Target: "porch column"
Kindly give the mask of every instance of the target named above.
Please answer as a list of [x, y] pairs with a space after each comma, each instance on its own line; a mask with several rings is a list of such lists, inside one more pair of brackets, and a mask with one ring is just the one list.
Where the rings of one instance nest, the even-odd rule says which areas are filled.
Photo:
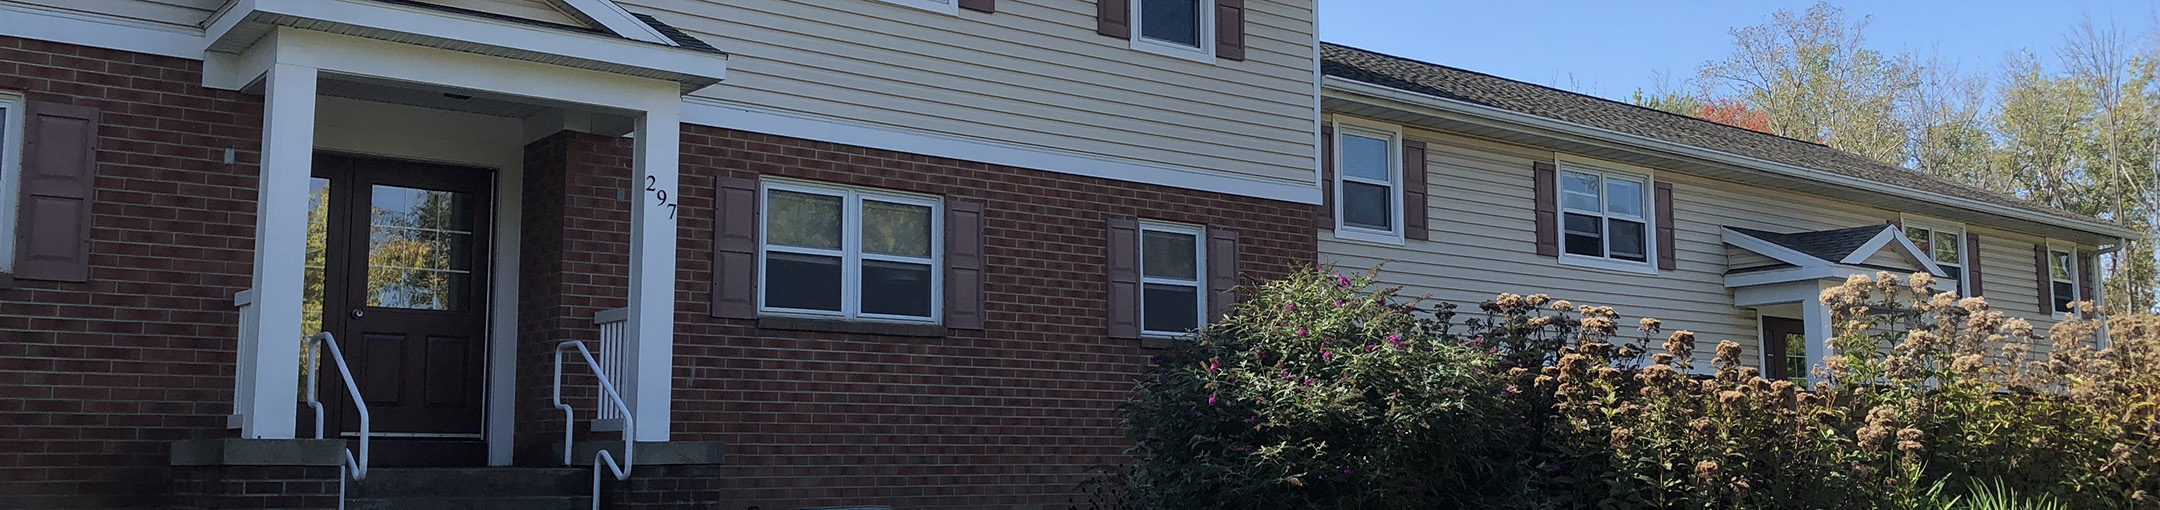
[[632, 208], [629, 299], [625, 356], [632, 361], [629, 380], [619, 383], [633, 415], [635, 440], [665, 442], [669, 437], [676, 270], [677, 204], [679, 200], [679, 112], [672, 108], [644, 112], [635, 125], [633, 164], [636, 170], [633, 185], [642, 192], [640, 204]]
[[294, 64], [273, 64], [264, 76], [266, 90], [257, 209], [252, 304], [242, 307], [242, 323], [253, 327], [243, 329], [238, 358], [235, 410], [243, 438], [290, 439], [295, 437], [301, 335], [302, 293], [307, 230], [309, 187], [313, 152], [318, 69]]
[[1835, 328], [1829, 307], [1818, 298], [1801, 299], [1802, 312], [1806, 334], [1807, 348], [1808, 380], [1812, 382], [1822, 380], [1813, 373], [1813, 368], [1821, 365], [1830, 348], [1828, 342], [1835, 333]]

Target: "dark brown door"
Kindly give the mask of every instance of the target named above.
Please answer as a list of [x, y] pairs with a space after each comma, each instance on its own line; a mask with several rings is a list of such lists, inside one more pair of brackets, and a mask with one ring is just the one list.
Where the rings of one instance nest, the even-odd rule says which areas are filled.
[[1801, 320], [1776, 317], [1761, 317], [1764, 351], [1762, 355], [1765, 378], [1772, 380], [1789, 379], [1805, 380], [1809, 374], [1810, 368], [1807, 364], [1807, 344], [1805, 322]]
[[[485, 337], [489, 250], [490, 172], [482, 169], [328, 154], [317, 154], [308, 244], [307, 329], [331, 332], [338, 340], [371, 416], [373, 464], [389, 466], [438, 465], [482, 465], [485, 460], [483, 429]], [[343, 437], [357, 438], [360, 419], [333, 364], [325, 359], [318, 368], [327, 426]]]

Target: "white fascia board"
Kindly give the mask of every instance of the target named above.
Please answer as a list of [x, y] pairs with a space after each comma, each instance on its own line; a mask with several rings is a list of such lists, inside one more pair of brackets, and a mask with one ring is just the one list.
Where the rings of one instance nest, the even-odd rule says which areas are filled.
[[1324, 77], [1324, 88], [1355, 94], [1392, 100], [1454, 114], [1473, 117], [1515, 128], [1528, 127], [1556, 132], [1614, 144], [1623, 149], [1654, 151], [1759, 171], [1980, 212], [2112, 237], [2143, 239], [2143, 234], [2134, 230], [2102, 222], [2080, 220], [1930, 191], [1916, 189], [1648, 137], [1554, 119], [1333, 76]]
[[597, 62], [604, 62], [714, 80], [725, 80], [727, 56], [678, 48], [657, 46], [607, 37], [519, 24], [456, 16], [377, 2], [361, 2], [349, 0], [242, 0], [211, 23], [206, 36], [213, 43], [227, 37], [233, 28], [255, 12], [325, 21], [375, 29], [498, 47], [533, 51]]
[[1822, 279], [1810, 279], [1735, 288], [1733, 292], [1734, 307], [1745, 308], [1753, 308], [1818, 300], [1823, 289]]
[[1860, 264], [1884, 248], [1895, 245], [1921, 264], [1932, 276], [1947, 277], [1946, 273], [1932, 260], [1932, 255], [1924, 253], [1903, 234], [1896, 226], [1886, 225], [1884, 230], [1838, 262], [1845, 264]]
[[644, 78], [408, 44], [280, 26], [273, 36], [278, 65], [294, 64], [318, 68], [328, 73], [342, 73], [494, 92], [565, 103], [603, 107], [632, 112], [674, 112], [683, 106], [676, 83], [660, 79]]
[[631, 14], [612, 0], [550, 0], [550, 2], [608, 30], [620, 36], [646, 42], [671, 46], [678, 46], [675, 42]]
[[1727, 228], [1720, 228], [1723, 242], [1799, 267], [1826, 267], [1832, 265], [1830, 262], [1799, 251]]
[[1819, 266], [1815, 267], [1795, 267], [1725, 275], [1725, 288], [1739, 288], [1801, 281], [1832, 280], [1842, 281], [1854, 275], [1873, 275], [1873, 270], [1843, 266]]
[[1083, 154], [864, 125], [776, 112], [702, 98], [685, 98], [681, 117], [686, 123], [999, 165], [1212, 192], [1304, 204], [1320, 204], [1320, 190], [1309, 181], [1264, 180], [1206, 170], [1150, 165]]
[[0, 2], [0, 35], [188, 59], [200, 59], [204, 45], [204, 34], [199, 30], [160, 27], [145, 23], [43, 9], [9, 2]]

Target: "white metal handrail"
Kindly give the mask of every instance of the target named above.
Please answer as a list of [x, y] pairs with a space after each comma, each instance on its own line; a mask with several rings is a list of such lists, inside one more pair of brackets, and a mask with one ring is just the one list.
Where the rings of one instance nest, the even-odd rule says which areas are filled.
[[600, 364], [581, 341], [572, 340], [560, 343], [555, 351], [553, 391], [553, 405], [564, 412], [566, 419], [564, 437], [564, 465], [573, 465], [573, 435], [576, 423], [572, 407], [562, 401], [563, 379], [563, 357], [564, 351], [573, 349], [581, 355], [586, 365], [592, 370], [602, 394], [621, 416], [622, 424], [621, 433], [624, 444], [622, 461], [619, 465], [606, 449], [599, 449], [594, 459], [593, 490], [593, 509], [598, 510], [600, 506], [601, 467], [606, 467], [618, 481], [627, 480], [634, 456], [634, 425], [633, 416]]
[[347, 469], [354, 481], [364, 479], [367, 473], [371, 431], [370, 415], [366, 404], [354, 380], [350, 369], [331, 333], [326, 331], [314, 335], [309, 341], [314, 344], [309, 351], [309, 374], [307, 386], [307, 403], [314, 411], [315, 438], [325, 439], [324, 415], [323, 407], [318, 398], [320, 357], [323, 352], [328, 351], [343, 380], [344, 386], [356, 407], [359, 423], [359, 452], [357, 459], [351, 449], [344, 450]]

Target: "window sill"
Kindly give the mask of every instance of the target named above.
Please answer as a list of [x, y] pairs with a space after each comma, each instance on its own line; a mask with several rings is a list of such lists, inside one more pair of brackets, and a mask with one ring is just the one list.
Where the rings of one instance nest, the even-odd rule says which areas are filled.
[[793, 317], [762, 316], [757, 319], [757, 327], [763, 329], [824, 332], [909, 337], [947, 337], [947, 329], [942, 324], [926, 323], [906, 323], [863, 321], [852, 321], [836, 319]]
[[1183, 59], [1208, 64], [1216, 64], [1216, 57], [1209, 51], [1203, 49], [1162, 42], [1158, 42], [1136, 36], [1131, 42], [1131, 49], [1170, 57]]
[[1629, 262], [1571, 254], [1563, 252], [1557, 259], [1561, 265], [1613, 272], [1653, 276], [1659, 275], [1659, 269], [1654, 264]]
[[1356, 227], [1339, 227], [1334, 229], [1332, 234], [1335, 239], [1341, 241], [1357, 242], [1399, 247], [1407, 245], [1404, 237], [1398, 234], [1381, 233], [1363, 230]]
[[958, 16], [957, 0], [949, 0], [942, 2], [931, 0], [881, 0], [885, 3], [927, 11], [935, 13]]

